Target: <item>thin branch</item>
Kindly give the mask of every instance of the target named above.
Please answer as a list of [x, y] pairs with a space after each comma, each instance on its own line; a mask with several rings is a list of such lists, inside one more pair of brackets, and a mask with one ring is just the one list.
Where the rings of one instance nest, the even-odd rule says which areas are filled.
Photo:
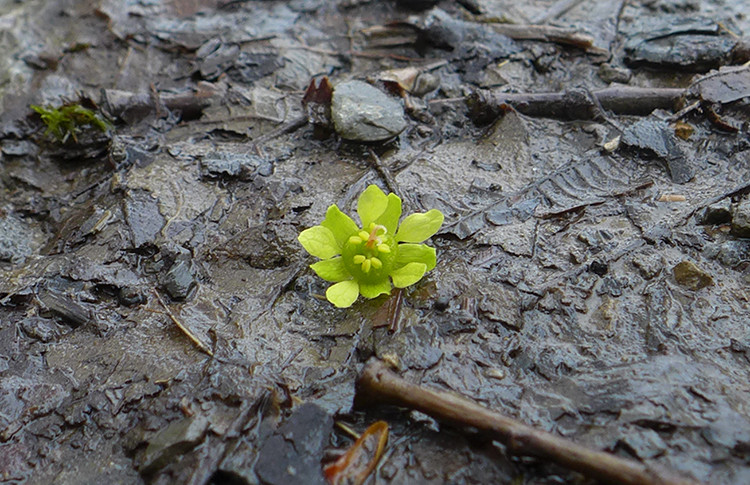
[[368, 152], [372, 160], [371, 165], [378, 174], [383, 180], [388, 190], [402, 196], [407, 195], [401, 193], [396, 182], [387, 166], [385, 166], [374, 150], [370, 148]]
[[261, 146], [265, 143], [285, 134], [293, 132], [309, 123], [307, 117], [303, 115], [297, 118], [291, 120], [274, 129], [273, 130], [250, 141], [253, 144], [257, 147]]
[[647, 115], [655, 109], [675, 109], [686, 92], [683, 88], [648, 88], [616, 86], [594, 91], [589, 91], [578, 89], [560, 92], [546, 93], [507, 93], [496, 90], [477, 90], [468, 97], [467, 101], [472, 119], [481, 123], [492, 121], [505, 111], [511, 108], [526, 115], [566, 119], [594, 119], [597, 114], [597, 102], [603, 108], [616, 114], [639, 115]]
[[592, 478], [608, 483], [627, 485], [698, 485], [694, 480], [676, 475], [671, 472], [579, 445], [572, 441], [544, 431], [538, 430], [481, 406], [473, 401], [450, 393], [429, 389], [406, 381], [388, 369], [384, 363], [376, 359], [371, 359], [363, 370], [357, 383], [355, 405], [389, 404], [418, 410], [439, 420], [463, 427], [470, 427], [490, 434], [492, 438], [504, 444], [512, 454], [533, 456], [548, 460]]

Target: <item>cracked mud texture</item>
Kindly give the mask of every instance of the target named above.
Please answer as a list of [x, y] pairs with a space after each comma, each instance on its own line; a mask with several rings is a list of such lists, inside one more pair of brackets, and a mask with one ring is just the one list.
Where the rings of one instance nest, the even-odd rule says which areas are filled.
[[[632, 85], [687, 88], [696, 75], [734, 60], [736, 39], [750, 31], [749, 2], [643, 1], [616, 8], [607, 2], [581, 1], [553, 21], [591, 35], [595, 49], [587, 51], [562, 44], [519, 39], [484, 45], [499, 35], [477, 20], [499, 18], [522, 24], [545, 13], [551, 2], [436, 2], [440, 12], [405, 8], [394, 2], [296, 0], [291, 2], [33, 0], [1, 4], [0, 227], [0, 481], [7, 483], [287, 483], [292, 472], [305, 484], [320, 479], [317, 465], [330, 449], [348, 447], [353, 440], [330, 422], [341, 421], [360, 432], [378, 418], [391, 424], [390, 448], [371, 483], [569, 483], [581, 477], [545, 462], [506, 456], [503, 448], [440, 426], [422, 414], [396, 409], [351, 410], [356, 375], [370, 355], [394, 361], [409, 380], [459, 393], [500, 412], [589, 446], [670, 468], [710, 484], [750, 483], [750, 242], [747, 238], [750, 183], [747, 94], [704, 92], [707, 104], [682, 118], [695, 129], [686, 141], [670, 137], [672, 112], [659, 111], [645, 117], [603, 115], [595, 121], [564, 121], [509, 113], [486, 127], [471, 124], [462, 98], [478, 86], [518, 92], [554, 92], [573, 87], [603, 88], [604, 63]], [[306, 268], [311, 262], [295, 239], [300, 230], [319, 223], [330, 203], [353, 215], [356, 198], [370, 182], [399, 193], [408, 212], [440, 208], [447, 222], [433, 239], [439, 265], [418, 284], [396, 295], [336, 309], [322, 298], [327, 285]], [[404, 101], [406, 129], [387, 145], [350, 143], [299, 122], [302, 94], [312, 78], [326, 73], [334, 83], [381, 79], [386, 70], [425, 65], [431, 88]], [[52, 147], [27, 106], [77, 99], [79, 92], [112, 111], [115, 131], [76, 146]], [[646, 25], [678, 37], [692, 18], [699, 19], [706, 48], [695, 54], [666, 49], [664, 37], [649, 50]], [[630, 137], [637, 150], [603, 148], [627, 130], [635, 138], [639, 122], [659, 127], [660, 145]], [[380, 40], [366, 30], [396, 20], [432, 27], [419, 40], [411, 27]], [[214, 354], [203, 353], [174, 323], [155, 297], [155, 290], [181, 323]], [[738, 90], [747, 85], [748, 69], [736, 73]], [[482, 15], [473, 18], [463, 5], [473, 3]]]

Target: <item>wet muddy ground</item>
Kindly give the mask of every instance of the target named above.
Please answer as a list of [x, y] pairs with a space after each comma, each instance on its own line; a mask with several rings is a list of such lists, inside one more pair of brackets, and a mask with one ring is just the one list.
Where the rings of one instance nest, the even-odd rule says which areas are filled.
[[[750, 174], [748, 50], [742, 35], [750, 30], [748, 1], [573, 2], [561, 13], [548, 1], [380, 2], [358, 1], [45, 1], [1, 2], [0, 243], [0, 481], [7, 483], [323, 483], [320, 464], [327, 452], [353, 442], [335, 421], [361, 432], [378, 418], [391, 424], [390, 446], [369, 483], [580, 483], [582, 477], [546, 462], [506, 455], [502, 446], [444, 427], [420, 413], [390, 408], [351, 410], [356, 376], [369, 356], [388, 360], [410, 381], [458, 393], [529, 424], [601, 450], [670, 468], [709, 484], [750, 483], [750, 241]], [[300, 231], [318, 223], [333, 202], [352, 215], [357, 197], [372, 182], [403, 197], [406, 212], [441, 209], [447, 222], [431, 242], [438, 249], [438, 265], [418, 285], [338, 310], [324, 299], [326, 284], [307, 268], [313, 261], [296, 242]], [[384, 142], [360, 142], [307, 122], [301, 101], [310, 80], [326, 75], [334, 86], [344, 81], [392, 79], [384, 72], [409, 66], [422, 69], [397, 102], [406, 108], [405, 129]], [[48, 136], [29, 107], [80, 98], [93, 101], [114, 123], [110, 134], [87, 133], [61, 146]], [[690, 88], [681, 105], [632, 115], [600, 107], [593, 94], [614, 83], [647, 88]], [[500, 94], [567, 92], [569, 105], [524, 115], [525, 104], [475, 124], [464, 100], [479, 87]], [[535, 23], [567, 28], [567, 38], [509, 38], [507, 26]], [[197, 344], [180, 331], [175, 321], [189, 329]]]

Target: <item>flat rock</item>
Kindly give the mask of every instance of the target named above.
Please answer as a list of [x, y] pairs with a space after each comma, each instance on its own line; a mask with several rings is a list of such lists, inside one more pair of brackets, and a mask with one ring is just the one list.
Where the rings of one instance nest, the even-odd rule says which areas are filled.
[[332, 117], [336, 132], [344, 139], [353, 141], [370, 142], [382, 141], [396, 136], [406, 128], [406, 122], [403, 108], [399, 102], [378, 89], [362, 81], [350, 81], [341, 83], [335, 87], [332, 100]]

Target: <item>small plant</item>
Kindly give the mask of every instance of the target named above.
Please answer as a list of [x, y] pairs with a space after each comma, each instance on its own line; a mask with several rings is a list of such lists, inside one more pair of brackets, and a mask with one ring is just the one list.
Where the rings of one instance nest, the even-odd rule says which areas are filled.
[[81, 133], [85, 127], [94, 128], [104, 132], [108, 131], [111, 127], [109, 123], [100, 117], [92, 110], [84, 107], [77, 103], [67, 103], [57, 108], [50, 106], [44, 107], [36, 105], [30, 105], [31, 109], [38, 113], [42, 121], [46, 127], [45, 134], [53, 136], [59, 143], [65, 143], [71, 137], [77, 144], [78, 140], [77, 135]]
[[437, 232], [443, 223], [444, 217], [440, 210], [433, 209], [427, 212], [411, 214], [399, 224], [402, 213], [401, 199], [393, 193], [386, 194], [375, 185], [369, 185], [358, 199], [357, 212], [362, 224], [361, 228], [334, 204], [327, 209], [326, 216], [321, 224], [302, 231], [297, 238], [308, 253], [322, 260], [310, 266], [320, 278], [335, 283], [326, 290], [326, 298], [336, 306], [342, 308], [351, 306], [360, 294], [369, 299], [375, 298], [382, 294], [389, 294], [392, 287], [403, 288], [416, 283], [436, 265], [436, 250], [422, 243]]

